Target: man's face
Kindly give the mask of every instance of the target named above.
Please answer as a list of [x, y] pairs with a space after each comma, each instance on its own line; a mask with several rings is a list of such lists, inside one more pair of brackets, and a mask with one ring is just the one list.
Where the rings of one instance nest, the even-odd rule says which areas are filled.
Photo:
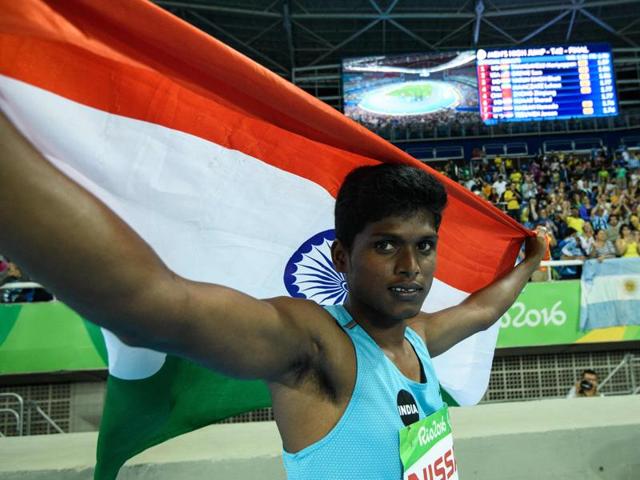
[[597, 394], [598, 380], [598, 376], [590, 373], [584, 373], [582, 377], [582, 382], [588, 382], [592, 385], [592, 389], [582, 389], [582, 393], [586, 396], [593, 396]]
[[614, 227], [617, 226], [618, 222], [618, 218], [615, 216], [611, 216], [609, 219], [609, 224]]
[[353, 313], [356, 311], [382, 326], [390, 327], [403, 320], [411, 318], [418, 314], [431, 287], [436, 264], [436, 251], [437, 235], [433, 214], [427, 211], [422, 211], [409, 216], [391, 216], [367, 225], [355, 238], [350, 250], [346, 250], [337, 241], [332, 250], [334, 262], [337, 269], [345, 274], [349, 290], [348, 305]]

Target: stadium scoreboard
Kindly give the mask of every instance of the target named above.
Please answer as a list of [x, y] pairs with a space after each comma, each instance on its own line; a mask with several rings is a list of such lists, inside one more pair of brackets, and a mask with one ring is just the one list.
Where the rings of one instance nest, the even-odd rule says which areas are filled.
[[502, 122], [562, 119], [581, 117], [613, 116], [618, 114], [618, 108], [611, 50], [607, 44], [488, 50], [481, 49], [476, 52], [480, 116], [487, 125]]

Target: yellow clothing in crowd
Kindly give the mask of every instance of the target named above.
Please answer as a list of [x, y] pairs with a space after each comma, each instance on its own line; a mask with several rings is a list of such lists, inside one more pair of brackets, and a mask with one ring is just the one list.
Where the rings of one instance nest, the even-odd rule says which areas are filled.
[[518, 171], [515, 171], [510, 174], [510, 178], [511, 182], [519, 184], [522, 182], [522, 173]]
[[519, 203], [518, 199], [516, 195], [513, 191], [509, 190], [506, 190], [503, 195], [503, 199], [507, 204], [507, 209], [510, 210], [518, 210], [520, 206]]
[[623, 258], [636, 257], [640, 257], [639, 246], [638, 248], [638, 243], [634, 241], [635, 242], [628, 242], [627, 241], [625, 250], [622, 255]]
[[580, 234], [584, 233], [583, 232], [583, 227], [585, 222], [582, 218], [578, 217], [567, 216], [565, 221], [566, 221], [567, 226], [575, 230]]

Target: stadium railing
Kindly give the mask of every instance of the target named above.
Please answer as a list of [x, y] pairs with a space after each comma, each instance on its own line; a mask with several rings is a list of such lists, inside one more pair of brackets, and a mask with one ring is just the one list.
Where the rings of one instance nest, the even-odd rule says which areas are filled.
[[529, 150], [528, 145], [524, 142], [513, 142], [509, 143], [500, 143], [484, 144], [482, 147], [483, 152], [487, 158], [493, 158], [497, 156], [519, 157], [520, 156], [529, 156]]
[[581, 132], [600, 132], [616, 130], [622, 130], [640, 127], [640, 111], [632, 111], [613, 117], [604, 117], [536, 122], [511, 122], [490, 126], [479, 123], [457, 124], [446, 124], [442, 123], [433, 126], [418, 124], [402, 126], [385, 125], [378, 128], [369, 127], [379, 135], [393, 142], [400, 142], [433, 139], [450, 139], [472, 137], [500, 137], [518, 135], [561, 134]]
[[557, 151], [561, 151], [581, 153], [589, 152], [594, 149], [599, 150], [603, 148], [603, 142], [601, 138], [580, 138], [582, 139], [566, 140], [550, 140], [543, 142], [543, 149], [545, 153]]

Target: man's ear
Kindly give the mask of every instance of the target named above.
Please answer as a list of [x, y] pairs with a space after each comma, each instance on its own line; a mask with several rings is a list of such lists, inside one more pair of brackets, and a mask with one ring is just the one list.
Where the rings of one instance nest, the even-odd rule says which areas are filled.
[[331, 254], [333, 263], [336, 270], [341, 273], [346, 273], [348, 265], [348, 251], [340, 241], [341, 240], [335, 240], [331, 246]]

